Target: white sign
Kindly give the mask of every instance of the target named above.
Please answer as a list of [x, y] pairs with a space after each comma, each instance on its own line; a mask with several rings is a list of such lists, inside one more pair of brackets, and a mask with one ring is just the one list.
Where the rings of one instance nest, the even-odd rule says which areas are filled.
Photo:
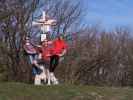
[[46, 40], [46, 34], [41, 34], [41, 42], [45, 40]]

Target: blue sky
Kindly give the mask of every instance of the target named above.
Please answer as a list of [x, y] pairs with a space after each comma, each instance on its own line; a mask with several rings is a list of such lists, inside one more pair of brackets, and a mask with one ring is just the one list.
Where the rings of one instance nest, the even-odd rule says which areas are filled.
[[133, 27], [133, 0], [83, 0], [84, 5], [86, 13], [85, 21], [89, 24], [96, 24], [96, 23], [100, 24], [107, 29], [111, 29], [117, 26], [126, 26]]

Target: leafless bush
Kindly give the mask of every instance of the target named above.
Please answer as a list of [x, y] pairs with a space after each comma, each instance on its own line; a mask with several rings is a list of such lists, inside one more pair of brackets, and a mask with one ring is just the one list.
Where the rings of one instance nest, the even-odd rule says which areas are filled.
[[1, 56], [3, 60], [1, 60], [1, 63], [5, 63], [4, 64], [7, 68], [8, 72], [7, 70], [8, 76], [8, 80], [16, 80], [25, 81], [29, 81], [29, 75], [30, 67], [27, 65], [25, 56], [23, 54], [23, 41], [24, 37], [28, 34], [28, 31], [26, 25], [31, 15], [34, 11], [39, 1], [37, 0], [32, 0], [28, 1], [24, 0], [17, 0], [13, 1], [7, 0], [3, 0], [5, 1], [0, 1], [0, 5], [2, 5], [0, 9], [1, 16], [0, 17], [1, 33], [0, 34], [4, 34], [2, 36], [3, 39], [0, 42], [3, 47], [0, 48], [1, 50]]
[[97, 31], [90, 30], [84, 31], [85, 35], [80, 36], [80, 38], [76, 43], [75, 47], [71, 49], [70, 50], [66, 59], [65, 65], [62, 65], [58, 68], [62, 69], [59, 76], [63, 76], [61, 78], [66, 82], [78, 84], [85, 84], [108, 85], [123, 86], [128, 85], [132, 85], [132, 78], [133, 80], [132, 71], [132, 55], [133, 57], [132, 52], [133, 51], [132, 46], [133, 39], [132, 38], [129, 31], [125, 29], [121, 28], [119, 28], [114, 31], [110, 32], [101, 32], [100, 34], [96, 33]]

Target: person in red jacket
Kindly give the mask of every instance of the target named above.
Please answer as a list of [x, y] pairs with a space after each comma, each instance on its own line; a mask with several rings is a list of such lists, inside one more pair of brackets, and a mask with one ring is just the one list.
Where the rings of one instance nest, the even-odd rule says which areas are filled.
[[54, 84], [58, 84], [58, 82], [54, 75], [54, 72], [59, 63], [60, 57], [61, 57], [66, 53], [67, 47], [67, 43], [64, 41], [62, 36], [58, 36], [57, 39], [55, 39], [52, 43], [53, 47], [51, 49], [50, 64], [50, 68], [49, 69], [51, 78], [52, 77], [54, 78], [52, 80], [56, 83]]
[[50, 61], [51, 52], [51, 48], [49, 48], [49, 45], [47, 40], [44, 40], [42, 44], [41, 53], [42, 51], [42, 58], [43, 60], [48, 62], [49, 61]]
[[51, 84], [50, 80], [51, 82], [49, 72], [50, 60], [51, 52], [51, 48], [49, 48], [49, 42], [46, 38], [42, 43], [41, 48], [41, 53], [40, 51], [41, 57], [40, 56], [41, 60], [41, 63], [45, 66], [44, 69], [45, 67], [45, 72], [47, 80], [47, 84], [50, 85]]

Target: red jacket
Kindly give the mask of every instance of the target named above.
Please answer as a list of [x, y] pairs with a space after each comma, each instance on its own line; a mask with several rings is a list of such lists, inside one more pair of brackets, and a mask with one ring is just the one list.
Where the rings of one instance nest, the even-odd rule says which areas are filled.
[[47, 47], [42, 47], [42, 59], [45, 60], [50, 60], [51, 53], [51, 49]]
[[54, 55], [58, 55], [62, 53], [64, 49], [67, 49], [67, 45], [65, 41], [64, 40], [60, 40], [58, 39], [54, 41], [53, 42], [52, 54]]

